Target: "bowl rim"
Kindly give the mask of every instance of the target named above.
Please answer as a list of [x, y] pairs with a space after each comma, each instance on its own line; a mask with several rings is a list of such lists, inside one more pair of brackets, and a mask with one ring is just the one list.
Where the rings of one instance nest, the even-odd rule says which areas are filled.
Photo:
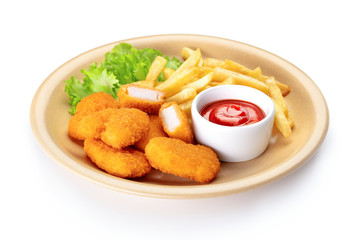
[[[222, 85], [220, 86], [215, 86], [205, 90], [198, 94], [194, 99], [192, 103], [191, 112], [192, 118], [196, 117], [195, 118], [201, 122], [201, 123], [213, 128], [218, 128], [224, 131], [231, 131], [241, 129], [245, 130], [259, 127], [265, 124], [273, 118], [275, 113], [275, 107], [273, 102], [269, 96], [262, 92], [256, 89], [247, 86], [239, 85]], [[240, 89], [243, 91], [251, 91], [255, 94], [265, 98], [269, 106], [269, 110], [263, 119], [255, 123], [247, 125], [234, 126], [230, 126], [220, 125], [207, 120], [201, 116], [200, 112], [202, 108], [208, 104], [210, 104], [213, 102], [230, 99], [246, 101], [255, 104], [247, 99], [236, 98], [238, 97], [232, 98], [234, 97], [228, 98], [222, 98], [211, 101], [207, 103], [198, 110], [198, 104], [201, 99], [204, 95], [211, 94], [208, 92], [213, 92], [223, 90], [221, 89], [228, 89], [226, 88], [234, 90], [235, 88]], [[261, 106], [257, 106], [259, 107], [265, 112]]]

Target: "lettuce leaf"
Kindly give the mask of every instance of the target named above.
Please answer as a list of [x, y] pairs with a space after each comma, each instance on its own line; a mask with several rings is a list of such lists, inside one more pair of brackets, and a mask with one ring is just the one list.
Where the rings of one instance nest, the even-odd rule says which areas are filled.
[[[93, 63], [88, 70], [82, 69], [81, 72], [86, 76], [80, 81], [74, 76], [65, 82], [65, 91], [69, 96], [71, 108], [69, 111], [71, 114], [75, 114], [76, 106], [81, 99], [95, 92], [105, 92], [117, 98], [116, 94], [121, 86], [121, 85], [130, 83], [145, 79], [150, 67], [156, 56], [164, 56], [161, 52], [157, 50], [148, 48], [138, 49], [127, 43], [120, 43], [114, 47], [111, 51], [105, 54], [105, 60], [99, 64]], [[181, 65], [181, 61], [174, 57], [172, 58], [165, 56], [167, 62], [166, 66], [175, 70]], [[164, 81], [165, 79], [162, 73], [156, 81]]]
[[65, 91], [69, 96], [70, 100], [69, 102], [72, 107], [69, 111], [71, 114], [75, 114], [76, 106], [81, 99], [95, 92], [105, 92], [111, 95], [116, 99], [116, 91], [114, 87], [118, 82], [118, 80], [111, 72], [109, 73], [106, 68], [97, 67], [95, 62], [89, 68], [89, 70], [82, 69], [81, 71], [85, 76], [82, 83], [77, 79], [73, 75], [69, 80], [65, 81], [66, 83], [65, 87]]

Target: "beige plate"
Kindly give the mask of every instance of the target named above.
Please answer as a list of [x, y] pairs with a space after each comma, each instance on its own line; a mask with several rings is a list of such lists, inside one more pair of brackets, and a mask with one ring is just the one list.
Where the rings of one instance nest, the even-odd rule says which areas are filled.
[[118, 178], [105, 173], [96, 167], [87, 157], [82, 148], [82, 143], [73, 141], [68, 137], [67, 130], [68, 122], [70, 118], [68, 101], [68, 97], [64, 90], [64, 81], [69, 79], [73, 75], [81, 76], [80, 69], [88, 67], [91, 63], [103, 60], [104, 54], [112, 49], [118, 42], [99, 47], [84, 53], [72, 59], [57, 69], [42, 83], [33, 100], [30, 117], [33, 132], [44, 151], [60, 163], [81, 176], [93, 182], [118, 191], [147, 196], [167, 198], [202, 198], [226, 195], [248, 190], [271, 182], [295, 169], [305, 162], [316, 150], [322, 142], [327, 132], [329, 119], [327, 105], [320, 91], [311, 79], [295, 66], [275, 55], [258, 48], [234, 41], [214, 37], [194, 35], [159, 35], [126, 40], [121, 42], [127, 42], [138, 48], [154, 48], [160, 50], [166, 55], [181, 58], [181, 50], [184, 46], [201, 49], [204, 57], [213, 57], [223, 59], [231, 59], [253, 68], [260, 66], [264, 74], [274, 76], [278, 80], [291, 86], [292, 90], [286, 99], [295, 119], [296, 123], [292, 136], [286, 139], [274, 131], [269, 147], [261, 156], [251, 161], [239, 163], [222, 163], [220, 172], [213, 182], [205, 185], [154, 170], [145, 177], [140, 179], [132, 180]]

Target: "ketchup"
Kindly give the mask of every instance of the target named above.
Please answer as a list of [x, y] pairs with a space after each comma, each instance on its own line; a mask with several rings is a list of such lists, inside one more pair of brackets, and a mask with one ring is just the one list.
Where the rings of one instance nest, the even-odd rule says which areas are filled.
[[239, 126], [252, 124], [258, 122], [264, 118], [265, 118], [265, 114], [261, 108], [254, 104], [246, 101], [238, 100], [233, 100], [222, 100], [213, 102], [208, 104], [201, 109], [200, 113], [203, 117], [211, 122], [221, 125], [228, 126]]

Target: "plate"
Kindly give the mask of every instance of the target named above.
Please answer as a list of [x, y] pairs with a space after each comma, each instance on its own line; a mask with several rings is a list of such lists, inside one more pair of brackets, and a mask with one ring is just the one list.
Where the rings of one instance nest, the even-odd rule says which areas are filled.
[[329, 121], [329, 116], [326, 102], [321, 92], [314, 82], [303, 72], [292, 64], [278, 56], [256, 47], [235, 41], [216, 37], [196, 35], [177, 35], [166, 35], [148, 36], [120, 41], [129, 43], [138, 48], [154, 48], [160, 50], [166, 55], [181, 58], [181, 49], [185, 46], [192, 48], [200, 48], [204, 57], [212, 57], [222, 59], [230, 59], [252, 68], [260, 66], [264, 74], [274, 76], [277, 80], [290, 86], [292, 90], [286, 98], [290, 110], [293, 114], [296, 124], [292, 135], [287, 139], [283, 137], [275, 130], [272, 135], [270, 145], [262, 155], [255, 159], [246, 162], [234, 163], [221, 163], [221, 169], [214, 181], [209, 184], [201, 184], [193, 181], [163, 173], [156, 170], [151, 171], [147, 176], [139, 179], [123, 179], [107, 174], [95, 166], [86, 155], [82, 147], [82, 142], [76, 142], [69, 138], [67, 132], [68, 122], [70, 118], [68, 100], [68, 96], [64, 91], [65, 83], [72, 75], [81, 76], [80, 70], [87, 67], [94, 62], [101, 62], [104, 58], [104, 54], [112, 49], [118, 42], [111, 43], [88, 51], [68, 61], [53, 72], [41, 85], [34, 96], [30, 113], [30, 119], [33, 132], [39, 144], [50, 157], [80, 176], [95, 183], [114, 190], [145, 196], [165, 198], [207, 198], [232, 194], [251, 189], [267, 184], [288, 174], [303, 164], [311, 157], [321, 144], [327, 132]]

